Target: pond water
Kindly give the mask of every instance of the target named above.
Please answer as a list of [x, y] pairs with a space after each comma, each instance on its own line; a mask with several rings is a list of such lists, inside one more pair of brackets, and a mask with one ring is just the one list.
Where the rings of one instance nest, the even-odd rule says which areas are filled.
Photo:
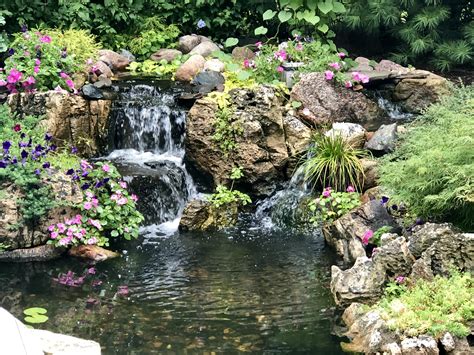
[[[4, 264], [0, 267], [0, 304], [21, 319], [23, 309], [30, 307], [45, 307], [48, 311], [49, 321], [38, 327], [98, 341], [106, 354], [196, 353], [200, 354], [249, 352], [254, 353], [276, 353], [341, 354], [338, 338], [332, 335], [336, 313], [329, 287], [331, 265], [335, 263], [334, 255], [325, 247], [323, 238], [317, 230], [301, 232], [278, 226], [281, 221], [292, 216], [295, 206], [305, 194], [293, 180], [287, 189], [260, 203], [256, 212], [243, 217], [238, 227], [219, 232], [205, 233], [178, 233], [177, 228], [183, 209], [188, 199], [201, 196], [200, 181], [195, 182], [184, 164], [185, 112], [176, 102], [181, 89], [177, 87], [165, 87], [161, 83], [130, 80], [115, 86], [119, 97], [114, 104], [109, 132], [109, 152], [107, 157], [118, 165], [131, 190], [140, 197], [139, 208], [146, 217], [139, 240], [117, 246], [123, 253], [122, 257], [92, 266], [80, 261], [66, 258], [46, 263]], [[77, 287], [69, 287], [57, 282], [58, 275], [74, 272], [73, 278], [83, 277], [83, 283]]]

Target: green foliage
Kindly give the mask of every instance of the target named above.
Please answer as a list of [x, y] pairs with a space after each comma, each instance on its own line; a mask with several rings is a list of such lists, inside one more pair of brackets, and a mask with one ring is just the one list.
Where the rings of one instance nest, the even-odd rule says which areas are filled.
[[360, 195], [354, 191], [350, 192], [334, 192], [327, 188], [318, 199], [312, 200], [307, 204], [311, 214], [309, 221], [314, 224], [318, 224], [321, 222], [332, 222], [360, 205]]
[[184, 56], [175, 59], [169, 63], [164, 59], [158, 62], [151, 60], [146, 60], [143, 62], [131, 62], [127, 69], [131, 71], [134, 74], [141, 73], [139, 74], [151, 75], [156, 76], [160, 78], [173, 78], [176, 71], [185, 60], [188, 56]]
[[364, 172], [361, 164], [359, 158], [367, 155], [367, 151], [353, 148], [339, 135], [331, 136], [327, 136], [317, 133], [312, 138], [312, 143], [309, 147], [306, 155], [301, 164], [303, 168], [305, 182], [310, 183], [313, 187], [318, 186], [326, 187], [330, 186], [336, 191], [344, 191], [349, 184], [360, 191], [364, 178]]
[[33, 308], [28, 308], [23, 311], [23, 312], [26, 316], [24, 319], [25, 322], [32, 324], [38, 324], [45, 323], [49, 318], [50, 317], [46, 316], [47, 310], [43, 308], [37, 307], [31, 307]]
[[381, 236], [386, 233], [390, 233], [391, 232], [393, 228], [390, 226], [382, 226], [374, 232], [372, 237], [370, 239], [370, 243], [379, 247], [380, 245], [381, 247]]
[[457, 337], [464, 337], [470, 334], [469, 324], [474, 318], [474, 300], [472, 296], [474, 291], [474, 281], [469, 273], [453, 272], [448, 279], [437, 275], [433, 281], [418, 280], [414, 286], [410, 287], [393, 283], [388, 286], [386, 294], [373, 308], [379, 310], [391, 329], [399, 331], [405, 335], [411, 337], [427, 333], [437, 338], [448, 332]]
[[243, 177], [242, 169], [239, 167], [233, 168], [230, 177], [232, 184], [230, 188], [219, 184], [216, 188], [216, 192], [209, 197], [209, 201], [211, 202], [213, 207], [217, 212], [219, 208], [225, 206], [231, 206], [233, 205], [238, 207], [247, 205], [252, 202], [248, 195], [237, 190], [234, 190], [233, 187], [235, 181]]
[[226, 93], [218, 93], [220, 94], [215, 94], [211, 97], [217, 102], [218, 106], [213, 123], [214, 129], [214, 133], [212, 137], [212, 140], [217, 143], [220, 148], [225, 155], [237, 148], [236, 137], [243, 134], [243, 128], [240, 121], [234, 117], [234, 111], [230, 105], [229, 101], [229, 95]]
[[157, 17], [150, 17], [145, 19], [140, 27], [137, 36], [131, 36], [131, 40], [125, 47], [130, 49], [134, 53], [138, 60], [144, 60], [149, 58], [151, 54], [162, 48], [168, 48], [173, 47], [176, 40], [180, 33], [179, 28], [175, 25], [166, 25]]
[[455, 66], [473, 63], [474, 47], [473, 36], [472, 3], [467, 0], [412, 1], [402, 0], [388, 0], [384, 1], [364, 0], [352, 0], [347, 3], [348, 13], [343, 18], [346, 24], [352, 29], [357, 28], [382, 36], [390, 34], [394, 41], [399, 44], [399, 48], [393, 56], [395, 60], [405, 64], [415, 61], [426, 61], [426, 57], [438, 70], [448, 70]]
[[97, 59], [98, 53], [102, 46], [98, 39], [87, 30], [69, 29], [65, 30], [53, 29], [42, 29], [41, 31], [52, 38], [53, 43], [62, 49], [66, 49], [68, 55], [73, 56], [76, 63], [83, 69], [85, 69], [88, 60], [93, 60]]
[[471, 231], [474, 226], [474, 124], [472, 118], [474, 114], [474, 87], [456, 88], [452, 95], [445, 97], [440, 103], [430, 106], [422, 116], [410, 126], [407, 134], [402, 137], [398, 149], [393, 153], [383, 159], [380, 168], [380, 183], [389, 190], [391, 197], [395, 203], [402, 202], [407, 203], [411, 212], [416, 215], [426, 218], [434, 218], [451, 221]]
[[[0, 31], [0, 53], [4, 52], [8, 49], [9, 41], [7, 34], [5, 31]], [[6, 15], [10, 15], [12, 14], [8, 11], [2, 9], [1, 11], [0, 9], [0, 30], [6, 23], [5, 17]]]

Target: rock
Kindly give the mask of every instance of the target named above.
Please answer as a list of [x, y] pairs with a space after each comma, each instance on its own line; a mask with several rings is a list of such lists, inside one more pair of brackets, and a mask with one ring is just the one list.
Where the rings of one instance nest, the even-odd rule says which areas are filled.
[[214, 88], [224, 84], [225, 83], [225, 79], [223, 75], [219, 72], [215, 71], [201, 71], [193, 80], [193, 84], [203, 86]]
[[386, 153], [393, 151], [395, 147], [395, 143], [397, 139], [397, 123], [386, 125], [382, 125], [375, 133], [365, 145], [365, 148], [370, 150], [375, 153], [381, 154]]
[[[218, 105], [212, 100], [208, 98], [197, 100], [189, 112], [186, 122], [187, 131], [186, 142], [186, 155], [190, 161], [202, 173], [210, 175], [215, 185], [230, 183], [229, 176], [233, 167], [238, 166], [242, 167], [243, 177], [238, 183], [250, 193], [256, 196], [267, 196], [274, 192], [286, 176], [286, 169], [290, 158], [287, 145], [283, 120], [284, 114], [283, 98], [276, 95], [274, 88], [263, 86], [253, 89], [235, 89], [230, 92], [230, 101], [234, 112], [232, 116], [232, 124], [242, 126], [242, 134], [236, 134], [234, 138], [238, 148], [226, 155], [212, 137], [215, 131], [214, 124]], [[303, 134], [302, 139], [306, 136], [306, 130], [302, 130]], [[292, 140], [297, 140], [296, 135]], [[299, 134], [295, 129], [294, 133]]]
[[430, 336], [422, 335], [417, 337], [411, 338], [407, 338], [402, 340], [401, 345], [402, 355], [438, 355], [439, 351], [436, 340]]
[[179, 38], [179, 49], [183, 54], [187, 54], [191, 52], [191, 50], [201, 43], [202, 39], [202, 38], [196, 35], [186, 35]]
[[42, 355], [46, 354], [59, 355], [73, 354], [96, 355], [101, 355], [101, 350], [100, 345], [96, 342], [82, 339], [66, 335], [59, 334], [44, 330], [34, 329], [29, 329], [12, 315], [4, 309], [0, 307], [0, 329], [2, 336], [2, 352], [6, 354], [15, 354]]
[[443, 347], [443, 349], [447, 352], [453, 351], [455, 349], [456, 345], [455, 341], [452, 335], [448, 332], [447, 332], [440, 338], [440, 342]]
[[363, 234], [368, 230], [375, 231], [381, 227], [386, 226], [392, 226], [397, 231], [399, 228], [392, 216], [389, 215], [386, 208], [377, 199], [366, 203], [339, 218], [330, 224], [324, 225], [322, 230], [326, 241], [343, 259], [346, 262], [353, 263], [358, 257], [367, 255], [362, 243]]
[[176, 80], [181, 81], [190, 81], [204, 68], [205, 60], [203, 56], [196, 54], [191, 56], [188, 60], [179, 67], [175, 74]]
[[298, 119], [290, 114], [283, 117], [283, 125], [285, 133], [285, 138], [289, 153], [290, 156], [296, 156], [306, 150], [310, 142], [311, 138], [311, 129]]
[[416, 70], [414, 74], [419, 73], [427, 76], [424, 78], [407, 78], [400, 81], [396, 86], [393, 93], [393, 99], [396, 101], [400, 101], [400, 103], [405, 110], [412, 113], [421, 113], [422, 110], [434, 103], [439, 101], [441, 97], [450, 93], [448, 82], [445, 78], [426, 71]]
[[87, 76], [86, 73], [82, 72], [78, 72], [80, 73], [75, 73], [72, 75], [72, 79], [74, 83], [74, 87], [78, 90], [80, 90], [87, 80]]
[[388, 238], [389, 234], [382, 235], [382, 246], [378, 248], [372, 259], [375, 264], [380, 265], [392, 276], [397, 276], [402, 275], [407, 276], [410, 272], [415, 260], [414, 256], [411, 253], [408, 248], [407, 243], [404, 237], [398, 237], [393, 240], [393, 234], [390, 242]]
[[358, 57], [354, 60], [357, 64], [357, 66], [353, 68], [350, 69], [351, 72], [365, 72], [374, 71], [374, 69], [372, 65], [371, 64], [371, 60], [367, 58], [363, 57]]
[[[372, 159], [362, 158], [360, 160], [364, 173], [365, 176], [363, 182], [362, 191], [366, 191], [377, 186], [379, 176], [377, 168], [378, 167], [378, 163], [377, 161]], [[366, 202], [368, 201], [363, 201]]]
[[468, 340], [468, 338], [456, 338], [458, 337], [454, 338], [455, 344], [455, 349], [447, 353], [449, 355], [469, 355], [473, 354], [474, 350], [472, 346], [470, 344]]
[[330, 136], [340, 136], [350, 145], [355, 148], [363, 148], [365, 141], [366, 130], [359, 124], [339, 122], [332, 123], [332, 129], [326, 132], [325, 135], [329, 137]]
[[365, 256], [362, 256], [357, 258], [352, 268], [344, 271], [334, 264], [331, 268], [331, 277], [330, 288], [337, 305], [348, 305], [353, 302], [359, 302], [364, 303], [377, 301], [383, 292], [382, 290], [386, 279], [386, 274], [385, 270], [381, 264], [375, 263], [370, 259]]
[[374, 187], [369, 189], [365, 191], [361, 198], [361, 202], [364, 204], [368, 202], [373, 200], [377, 200], [380, 201], [383, 195], [380, 186], [376, 186]]
[[103, 95], [101, 90], [94, 85], [90, 84], [87, 84], [82, 87], [82, 95], [87, 99], [98, 100], [103, 99], [104, 96]]
[[59, 258], [66, 250], [63, 248], [57, 248], [49, 244], [23, 249], [18, 249], [7, 251], [0, 252], [0, 262], [20, 262], [43, 261], [47, 261]]
[[135, 61], [136, 59], [134, 55], [129, 51], [125, 49], [121, 49], [119, 54], [124, 57], [126, 58], [131, 62]]
[[119, 253], [108, 250], [96, 245], [77, 245], [79, 246], [74, 246], [67, 252], [70, 256], [97, 261], [103, 261], [120, 256]]
[[326, 80], [323, 73], [310, 73], [302, 76], [301, 80], [292, 88], [291, 97], [295, 100], [301, 102], [303, 107], [310, 111], [300, 110], [302, 114], [301, 119], [308, 121], [313, 125], [318, 126], [324, 124], [338, 122], [348, 122], [361, 124], [363, 126], [371, 126], [381, 118], [384, 114], [383, 110], [373, 101], [366, 97], [363, 93], [350, 90]]
[[190, 51], [189, 54], [194, 55], [196, 54], [205, 57], [207, 57], [211, 55], [215, 52], [220, 51], [220, 48], [214, 43], [210, 41], [206, 41], [199, 44]]
[[98, 77], [100, 75], [104, 75], [107, 77], [113, 77], [114, 74], [108, 65], [102, 61], [99, 61], [95, 63], [94, 66], [96, 69], [95, 73]]
[[409, 237], [409, 248], [412, 254], [417, 258], [422, 258], [425, 265], [417, 265], [426, 273], [430, 273], [425, 269], [429, 267], [434, 275], [440, 274], [446, 275], [453, 266], [464, 271], [474, 272], [474, 234], [456, 232], [451, 225], [446, 223], [442, 224], [427, 223], [421, 226], [416, 226]]
[[212, 229], [219, 229], [235, 225], [237, 221], [238, 213], [237, 205], [226, 206], [226, 208], [218, 210], [214, 209], [209, 201], [201, 200], [191, 200], [186, 206], [183, 212], [183, 215], [180, 221], [179, 229], [182, 231], [204, 231]]
[[255, 54], [250, 48], [246, 47], [235, 47], [232, 51], [232, 58], [237, 61], [243, 61], [247, 59], [253, 59], [255, 56]]
[[[99, 76], [99, 80], [94, 83], [93, 86], [99, 89], [103, 88], [107, 88], [112, 86], [112, 82], [111, 79], [102, 74], [102, 75]], [[103, 98], [103, 95], [101, 91], [102, 96]]]
[[132, 62], [127, 58], [111, 50], [105, 50], [107, 49], [103, 50], [99, 50], [99, 60], [103, 61], [105, 63], [111, 68], [113, 72], [125, 71], [127, 66]]
[[225, 68], [225, 64], [221, 61], [220, 60], [215, 58], [216, 59], [211, 59], [207, 60], [204, 66], [204, 70], [209, 71], [224, 72]]
[[396, 72], [399, 74], [404, 74], [409, 72], [409, 69], [405, 67], [401, 66], [401, 65], [389, 60], [383, 59], [378, 63], [374, 66], [375, 71], [379, 71], [383, 72], [385, 71], [392, 72]]
[[170, 62], [183, 55], [181, 54], [184, 54], [180, 51], [175, 49], [167, 49], [163, 48], [154, 53], [150, 56], [150, 59], [159, 62], [163, 60], [164, 60], [169, 63]]

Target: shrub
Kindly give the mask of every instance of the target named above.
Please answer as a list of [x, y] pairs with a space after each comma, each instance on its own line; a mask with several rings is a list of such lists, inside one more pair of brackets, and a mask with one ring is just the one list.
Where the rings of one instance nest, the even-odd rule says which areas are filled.
[[173, 60], [170, 64], [165, 60], [158, 62], [151, 60], [146, 60], [142, 62], [132, 62], [127, 68], [134, 74], [140, 73], [140, 74], [156, 76], [163, 79], [168, 78], [173, 78], [176, 71], [179, 67], [185, 60], [188, 56], [183, 56]]
[[409, 129], [407, 134], [403, 136], [398, 148], [395, 152], [383, 159], [380, 168], [380, 184], [388, 189], [394, 202], [406, 202], [413, 213], [425, 218], [445, 219], [454, 222], [464, 228], [472, 229], [474, 224], [474, 122], [472, 118], [474, 114], [474, 88], [470, 86], [462, 88], [455, 89], [452, 95], [444, 98], [440, 103], [431, 106]]
[[469, 335], [470, 331], [469, 323], [474, 319], [474, 300], [472, 296], [474, 291], [474, 281], [469, 273], [453, 272], [449, 279], [437, 275], [433, 281], [418, 280], [414, 286], [406, 287], [407, 280], [403, 277], [397, 277], [398, 284], [394, 283], [390, 284], [385, 295], [374, 307], [379, 310], [391, 329], [400, 331], [405, 335], [411, 337], [427, 333], [437, 338], [448, 332], [455, 336], [462, 337]]
[[71, 75], [80, 70], [80, 66], [75, 60], [74, 56], [70, 55], [58, 45], [53, 40], [50, 36], [40, 32], [27, 32], [15, 34], [14, 40], [11, 46], [11, 56], [5, 60], [5, 65], [2, 72], [0, 72], [0, 86], [5, 86], [12, 94], [19, 91], [32, 92], [36, 90], [43, 90], [68, 88], [69, 91], [75, 91], [74, 83], [71, 79]]
[[349, 184], [360, 191], [364, 178], [364, 172], [361, 164], [359, 158], [367, 154], [365, 150], [356, 149], [352, 147], [340, 136], [327, 136], [317, 133], [312, 138], [312, 142], [302, 163], [305, 182], [309, 183], [314, 187], [318, 185], [323, 187], [330, 186], [336, 191], [344, 191]]
[[347, 213], [361, 204], [359, 195], [351, 185], [346, 190], [346, 192], [333, 192], [330, 187], [326, 188], [320, 196], [319, 198], [310, 201], [308, 205], [309, 209], [313, 214], [310, 218], [310, 222], [314, 224], [321, 222], [331, 222]]
[[216, 192], [209, 197], [209, 201], [211, 202], [213, 207], [217, 210], [222, 207], [231, 205], [244, 206], [252, 202], [249, 196], [246, 194], [234, 189], [234, 182], [244, 176], [240, 168], [233, 168], [230, 177], [232, 181], [231, 187], [227, 189], [227, 187], [219, 184], [216, 188]]

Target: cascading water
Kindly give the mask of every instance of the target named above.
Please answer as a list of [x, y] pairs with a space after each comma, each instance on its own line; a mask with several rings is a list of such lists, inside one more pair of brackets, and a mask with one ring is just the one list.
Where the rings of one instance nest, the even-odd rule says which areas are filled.
[[146, 84], [131, 80], [122, 82], [115, 88], [118, 92], [118, 99], [113, 102], [109, 132], [109, 154], [107, 158], [115, 162], [131, 189], [141, 200], [141, 211], [145, 217], [146, 226], [142, 228], [142, 233], [146, 235], [167, 235], [176, 231], [182, 211], [188, 199], [196, 193], [194, 184], [183, 162], [184, 157], [185, 121], [186, 117], [184, 109], [177, 105], [177, 97], [182, 90], [175, 86], [164, 86], [162, 82], [149, 81]]
[[380, 92], [375, 92], [375, 98], [379, 107], [386, 112], [388, 118], [391, 122], [406, 121], [411, 119], [415, 116], [413, 114], [405, 112], [399, 104], [393, 102], [388, 99]]

